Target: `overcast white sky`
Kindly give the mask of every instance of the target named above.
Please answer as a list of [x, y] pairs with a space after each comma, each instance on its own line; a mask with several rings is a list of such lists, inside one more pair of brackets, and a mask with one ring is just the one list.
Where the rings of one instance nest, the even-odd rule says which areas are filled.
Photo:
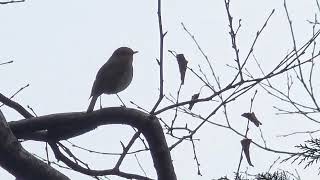
[[[86, 110], [91, 86], [97, 71], [115, 49], [121, 46], [128, 46], [140, 52], [134, 57], [134, 79], [130, 86], [120, 95], [129, 107], [135, 107], [128, 102], [132, 101], [149, 110], [158, 98], [158, 67], [155, 59], [159, 57], [159, 40], [157, 16], [157, 0], [132, 1], [128, 0], [109, 1], [95, 0], [87, 1], [71, 0], [67, 1], [59, 0], [27, 0], [27, 2], [0, 6], [0, 62], [14, 60], [13, 64], [0, 67], [0, 92], [9, 96], [26, 84], [31, 85], [13, 99], [25, 106], [30, 105], [38, 115]], [[211, 61], [223, 84], [227, 83], [234, 71], [225, 65], [234, 63], [234, 53], [231, 48], [227, 18], [223, 0], [210, 1], [206, 0], [197, 1], [183, 0], [162, 0], [163, 27], [168, 33], [165, 39], [165, 94], [176, 93], [180, 79], [175, 60], [166, 50], [174, 50], [185, 55], [189, 62], [189, 66], [195, 68], [200, 64], [207, 70], [205, 61], [192, 41], [181, 27], [181, 21], [192, 32]], [[239, 32], [239, 45], [241, 57], [245, 56], [258, 30], [274, 8], [275, 12], [257, 45], [254, 52], [263, 67], [267, 70], [273, 68], [293, 46], [282, 0], [252, 0], [238, 1], [232, 0], [231, 9], [237, 23], [237, 18], [242, 18], [242, 26]], [[196, 143], [203, 176], [198, 176], [193, 156], [191, 143], [183, 143], [171, 152], [178, 179], [191, 180], [206, 180], [227, 175], [231, 178], [238, 164], [241, 147], [240, 142], [242, 138], [229, 131], [208, 124], [195, 136], [202, 140]], [[308, 136], [302, 135], [284, 139], [275, 136], [299, 130], [313, 130], [317, 128], [314, 123], [306, 121], [300, 117], [276, 116], [273, 107], [276, 102], [260, 90], [255, 103], [254, 110], [263, 124], [261, 128], [270, 148], [279, 150], [294, 151], [293, 145], [302, 143]], [[132, 130], [124, 126], [109, 127], [103, 126], [90, 133], [70, 140], [81, 146], [105, 152], [121, 152], [120, 140], [126, 142], [132, 134]], [[294, 24], [298, 45], [308, 40], [312, 32], [311, 25], [305, 20], [312, 19], [317, 11], [315, 0], [296, 1], [288, 0], [287, 4]], [[277, 159], [277, 155], [252, 146], [252, 160], [255, 167], [250, 167], [244, 161], [242, 170], [248, 169], [251, 174], [267, 171], [270, 165]], [[249, 110], [249, 97], [253, 96], [253, 91], [232, 104], [229, 109], [229, 114], [233, 124], [240, 130], [245, 128], [246, 122], [240, 115]], [[116, 159], [75, 150], [80, 158], [86, 161], [94, 167], [101, 169], [111, 168]], [[202, 84], [188, 71], [181, 99], [188, 100], [190, 96], [198, 91]], [[302, 179], [317, 179], [317, 167], [304, 170], [301, 166], [293, 166], [289, 163], [283, 163], [277, 167], [293, 172], [296, 167]], [[149, 177], [156, 177], [149, 153], [139, 153], [138, 157]], [[45, 157], [44, 143], [23, 143], [29, 151]], [[128, 156], [128, 162], [121, 166], [123, 170], [142, 174], [133, 156]], [[8, 121], [14, 121], [23, 118], [14, 111], [5, 107], [1, 108]], [[92, 178], [69, 170], [59, 169], [72, 179], [87, 180]], [[120, 106], [116, 97], [103, 95], [103, 106]], [[182, 124], [189, 122], [191, 127], [200, 121], [182, 115], [178, 122]], [[214, 107], [199, 107], [194, 111], [205, 114]], [[1, 169], [0, 179], [15, 179], [9, 174]], [[172, 118], [171, 112], [161, 116], [169, 123]], [[213, 119], [219, 122], [224, 120], [220, 111]], [[259, 130], [252, 128], [252, 136], [259, 136]], [[257, 142], [262, 143], [261, 139], [257, 138]], [[169, 144], [175, 141], [168, 139]]]

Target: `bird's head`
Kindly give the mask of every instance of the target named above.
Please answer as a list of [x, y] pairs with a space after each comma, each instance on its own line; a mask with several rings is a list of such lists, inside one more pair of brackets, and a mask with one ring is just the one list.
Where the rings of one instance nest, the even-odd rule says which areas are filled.
[[124, 57], [129, 57], [127, 56], [131, 57], [134, 56], [132, 55], [139, 52], [137, 51], [133, 51], [131, 48], [127, 47], [122, 47], [118, 48], [118, 49], [114, 51], [113, 56]]

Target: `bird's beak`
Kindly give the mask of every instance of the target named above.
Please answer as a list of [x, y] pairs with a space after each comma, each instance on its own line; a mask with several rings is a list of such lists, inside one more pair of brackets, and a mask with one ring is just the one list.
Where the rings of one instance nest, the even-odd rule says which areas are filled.
[[139, 53], [138, 52], [138, 51], [134, 51], [133, 54]]

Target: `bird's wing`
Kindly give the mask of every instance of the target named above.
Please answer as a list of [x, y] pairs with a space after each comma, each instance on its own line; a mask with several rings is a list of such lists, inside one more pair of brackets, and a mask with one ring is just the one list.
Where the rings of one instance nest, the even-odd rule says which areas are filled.
[[122, 68], [119, 68], [122, 64], [115, 62], [110, 63], [110, 61], [107, 61], [99, 70], [96, 76], [96, 78], [93, 85], [91, 93], [91, 96], [95, 96], [93, 95], [99, 96], [104, 93], [109, 93], [107, 92], [112, 91], [113, 87], [114, 87], [118, 86], [115, 84], [118, 82], [117, 77], [121, 77], [123, 73], [124, 73]]

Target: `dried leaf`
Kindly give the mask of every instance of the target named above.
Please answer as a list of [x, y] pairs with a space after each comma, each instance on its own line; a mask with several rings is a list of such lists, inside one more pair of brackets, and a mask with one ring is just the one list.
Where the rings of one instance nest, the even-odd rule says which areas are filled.
[[188, 61], [185, 58], [183, 54], [177, 54], [176, 56], [179, 67], [180, 74], [181, 80], [181, 84], [183, 85], [184, 83], [185, 75], [187, 67], [187, 65]]
[[256, 118], [258, 117], [256, 117], [254, 112], [250, 113], [244, 113], [240, 116], [242, 116], [246, 118], [256, 125], [258, 128], [260, 124], [261, 125], [263, 124]]
[[249, 150], [250, 146], [252, 140], [250, 139], [246, 139], [248, 138], [241, 140], [241, 142], [242, 148], [246, 158], [249, 165], [253, 167], [253, 165], [251, 161], [250, 156]]
[[[200, 93], [196, 93], [198, 94], [194, 94], [191, 99], [191, 100], [195, 100], [199, 98]], [[187, 109], [191, 110], [193, 107], [195, 103], [196, 102], [193, 102], [189, 103], [189, 108]]]

